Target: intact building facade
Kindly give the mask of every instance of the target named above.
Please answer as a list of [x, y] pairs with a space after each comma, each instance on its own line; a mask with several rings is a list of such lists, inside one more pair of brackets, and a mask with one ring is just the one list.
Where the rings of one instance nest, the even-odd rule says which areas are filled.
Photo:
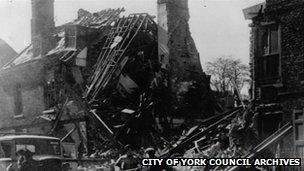
[[303, 112], [304, 104], [304, 36], [304, 22], [303, 13], [304, 15], [303, 1], [299, 0], [266, 0], [266, 2], [244, 9], [245, 18], [252, 20], [251, 26], [250, 49], [250, 61], [252, 81], [251, 96], [261, 105], [257, 108], [258, 116], [257, 123], [258, 132], [261, 137], [266, 137], [273, 133], [280, 127], [289, 122], [293, 125], [293, 132], [290, 132], [283, 140], [279, 142], [275, 154], [280, 157], [304, 157], [304, 116]]

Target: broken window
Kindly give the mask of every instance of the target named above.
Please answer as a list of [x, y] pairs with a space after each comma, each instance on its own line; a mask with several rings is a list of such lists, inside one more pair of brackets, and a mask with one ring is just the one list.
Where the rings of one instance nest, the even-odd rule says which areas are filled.
[[294, 110], [293, 115], [293, 121], [294, 135], [294, 139], [296, 152], [298, 156], [296, 157], [300, 157], [303, 158], [304, 156], [304, 115], [303, 110]]
[[14, 99], [14, 117], [17, 117], [22, 116], [23, 108], [22, 101], [22, 97], [21, 86], [20, 84], [16, 84], [14, 90], [15, 88], [13, 97]]
[[57, 83], [56, 85], [54, 74], [55, 73], [51, 72], [47, 74], [47, 79], [46, 83], [44, 87], [44, 92], [45, 108], [48, 109], [49, 109], [55, 106], [58, 102], [59, 97]]
[[272, 25], [266, 27], [262, 29], [262, 35], [261, 40], [262, 48], [261, 50], [263, 55], [262, 56], [259, 61], [260, 72], [260, 78], [262, 79], [277, 78], [279, 75], [280, 69], [279, 40], [279, 27], [276, 25]]
[[279, 55], [268, 55], [270, 56], [265, 56], [263, 57], [262, 68], [263, 74], [263, 78], [269, 78], [278, 77], [279, 75]]
[[0, 157], [3, 158], [10, 158], [11, 156], [12, 145], [10, 141], [4, 141], [0, 142]]
[[275, 54], [278, 53], [279, 47], [279, 35], [278, 26], [276, 25], [272, 25], [270, 26], [265, 28], [262, 38], [262, 41], [263, 55]]
[[68, 26], [70, 27], [66, 27], [65, 30], [65, 39], [66, 47], [72, 48], [76, 48], [76, 40], [77, 42], [76, 35], [76, 26]]

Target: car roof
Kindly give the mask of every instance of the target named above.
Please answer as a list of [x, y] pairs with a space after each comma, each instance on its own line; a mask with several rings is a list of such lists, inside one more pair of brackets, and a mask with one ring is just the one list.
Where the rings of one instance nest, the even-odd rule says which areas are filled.
[[1, 136], [0, 138], [0, 141], [7, 140], [22, 139], [43, 139], [56, 140], [60, 140], [59, 138], [47, 136], [33, 135], [9, 135], [5, 136]]

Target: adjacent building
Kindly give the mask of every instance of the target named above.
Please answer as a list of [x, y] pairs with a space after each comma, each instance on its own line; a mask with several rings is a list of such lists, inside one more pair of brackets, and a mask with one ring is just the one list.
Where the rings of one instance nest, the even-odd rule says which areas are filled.
[[250, 45], [250, 60], [252, 83], [251, 95], [259, 104], [257, 110], [258, 114], [257, 123], [258, 132], [261, 137], [267, 137], [285, 124], [289, 122], [293, 124], [293, 130], [279, 142], [277, 147], [274, 151], [275, 155], [283, 158], [290, 157], [304, 157], [304, 115], [303, 111], [304, 105], [304, 52], [303, 54], [304, 46], [304, 20], [303, 16], [304, 12], [304, 2], [300, 0], [266, 0], [266, 2], [244, 9], [245, 18], [252, 21], [250, 25], [251, 29]]
[[[119, 14], [125, 9], [109, 9], [100, 11], [93, 14], [82, 9], [78, 10], [78, 18], [71, 22], [55, 28], [54, 19], [54, 0], [31, 0], [32, 6], [31, 33], [32, 43], [17, 55], [7, 61], [5, 65], [1, 67], [0, 74], [1, 80], [0, 85], [0, 104], [1, 114], [0, 129], [2, 133], [26, 133], [35, 134], [52, 135], [63, 139], [66, 145], [78, 146], [81, 142], [86, 145], [90, 143], [87, 138], [88, 112], [83, 106], [82, 100], [80, 100], [89, 76], [93, 72], [92, 68], [97, 59], [105, 41], [105, 36], [109, 31], [112, 26], [109, 26], [119, 18]], [[75, 157], [75, 148], [67, 148], [69, 157]]]
[[[171, 126], [172, 118], [205, 118], [213, 114], [216, 107], [209, 84], [209, 77], [204, 74], [200, 65], [199, 56], [189, 30], [188, 22], [189, 18], [188, 1], [158, 1], [158, 26], [151, 15], [144, 13], [131, 14], [127, 16], [120, 16], [124, 8], [108, 9], [93, 13], [80, 9], [75, 20], [60, 26], [55, 27], [54, 20], [54, 0], [32, 0], [31, 39], [31, 44], [3, 66], [0, 70], [0, 132], [17, 133], [47, 134], [61, 138], [66, 144], [87, 145], [88, 151], [93, 151], [93, 147], [100, 148], [108, 148], [112, 145], [131, 144], [137, 147], [156, 145], [152, 134]], [[71, 155], [73, 150], [69, 147]]]

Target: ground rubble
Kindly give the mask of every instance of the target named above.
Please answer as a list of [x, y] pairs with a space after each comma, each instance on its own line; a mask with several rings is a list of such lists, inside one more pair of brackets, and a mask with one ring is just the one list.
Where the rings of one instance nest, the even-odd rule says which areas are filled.
[[[253, 140], [256, 136], [252, 120], [248, 120], [249, 115], [253, 115], [254, 111], [249, 107], [244, 108], [240, 107], [205, 120], [199, 125], [197, 125], [187, 130], [184, 130], [182, 134], [174, 136], [179, 139], [170, 142], [164, 139], [161, 145], [152, 147], [155, 149], [157, 158], [234, 158], [241, 157], [250, 152], [250, 151], [257, 142]], [[114, 168], [115, 162], [123, 153], [118, 149], [112, 148], [107, 150], [95, 149], [95, 152], [89, 156], [82, 156], [85, 158], [94, 158], [105, 159], [105, 163], [99, 165], [99, 168], [103, 170]], [[204, 166], [193, 167], [179, 166], [174, 166], [174, 170], [210, 170], [215, 169]], [[142, 147], [131, 150], [139, 159], [146, 158], [145, 147]]]

